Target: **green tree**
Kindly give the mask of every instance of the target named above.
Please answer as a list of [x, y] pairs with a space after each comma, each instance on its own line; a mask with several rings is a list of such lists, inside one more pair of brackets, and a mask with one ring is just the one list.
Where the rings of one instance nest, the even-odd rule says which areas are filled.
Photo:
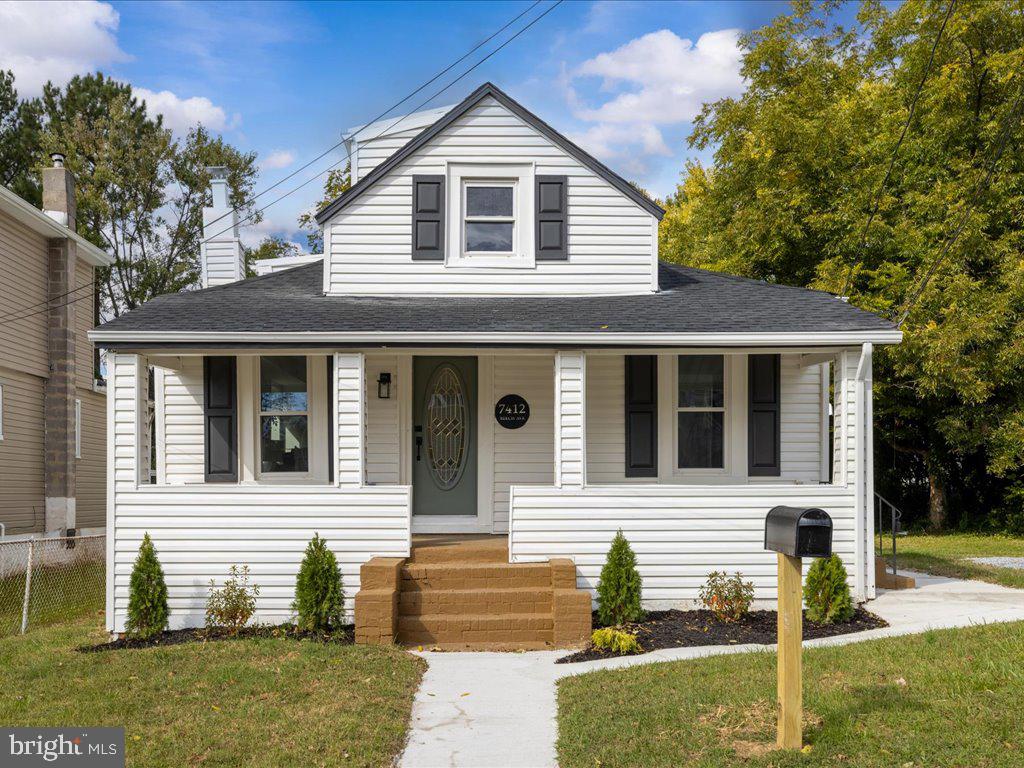
[[603, 625], [610, 626], [641, 620], [644, 614], [641, 602], [642, 581], [636, 566], [636, 558], [624, 534], [619, 530], [613, 539], [603, 567], [597, 589], [598, 615], [599, 620]]
[[[930, 525], [941, 529], [956, 515], [964, 525], [978, 525], [1021, 516], [1024, 485], [1024, 367], [1021, 203], [1024, 199], [1024, 140], [1017, 100], [1024, 87], [1024, 13], [1014, 4], [963, 0], [954, 6], [884, 193], [875, 201], [949, 6], [948, 0], [909, 0], [894, 9], [865, 1], [853, 26], [841, 27], [832, 16], [837, 3], [796, 2], [792, 12], [743, 37], [744, 94], [704, 106], [689, 140], [694, 149], [715, 149], [710, 166], [689, 165], [660, 230], [661, 252], [668, 260], [789, 284], [844, 291], [856, 305], [897, 319], [909, 305], [903, 345], [877, 351], [875, 383], [878, 444], [891, 454], [895, 467], [878, 475], [884, 490], [900, 498], [925, 485]], [[992, 183], [974, 196], [999, 145], [1004, 124], [1010, 131]], [[939, 260], [963, 212], [970, 212], [963, 233]], [[994, 515], [977, 502], [978, 492], [993, 501]]]
[[854, 608], [847, 579], [847, 572], [840, 558], [834, 554], [829, 557], [815, 559], [808, 572], [803, 590], [805, 603], [807, 607], [807, 616], [811, 621], [822, 624], [845, 623], [854, 617]]
[[47, 124], [42, 138], [42, 152], [62, 151], [77, 181], [79, 232], [115, 256], [115, 265], [99, 273], [105, 308], [115, 316], [137, 307], [154, 296], [183, 289], [198, 283], [203, 206], [210, 205], [208, 166], [227, 166], [231, 205], [240, 207], [239, 216], [255, 223], [260, 217], [251, 200], [257, 172], [255, 153], [240, 152], [199, 125], [178, 140], [133, 94], [130, 86], [96, 74], [73, 78], [63, 89], [47, 84], [42, 95]]
[[12, 72], [0, 70], [0, 183], [35, 205], [41, 206], [41, 190], [39, 180], [34, 168], [41, 129], [42, 105], [39, 99], [19, 100]]
[[250, 248], [243, 246], [243, 255], [245, 264], [246, 278], [255, 276], [254, 266], [255, 261], [301, 255], [301, 251], [297, 245], [277, 235], [271, 235], [266, 237], [256, 246]]
[[150, 536], [146, 533], [142, 542], [130, 576], [126, 626], [127, 635], [145, 639], [161, 633], [167, 626], [169, 614], [168, 594], [163, 572]]
[[325, 181], [323, 195], [312, 209], [300, 215], [298, 221], [300, 228], [305, 232], [311, 253], [323, 253], [324, 247], [322, 232], [315, 219], [316, 212], [333, 201], [343, 193], [351, 188], [351, 164], [347, 162], [343, 169], [336, 168], [329, 171]]
[[342, 578], [335, 555], [327, 546], [326, 541], [315, 534], [307, 546], [297, 578], [295, 600], [292, 608], [298, 613], [298, 628], [318, 632], [327, 632], [338, 629], [342, 625], [344, 597]]

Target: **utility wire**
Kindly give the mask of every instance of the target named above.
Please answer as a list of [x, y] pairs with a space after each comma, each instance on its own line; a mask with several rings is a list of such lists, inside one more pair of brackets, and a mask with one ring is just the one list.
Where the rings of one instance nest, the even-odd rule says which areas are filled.
[[[460, 81], [478, 67], [496, 54], [528, 30], [565, 1], [557, 0], [553, 4], [492, 51], [476, 62], [467, 70], [412, 109], [415, 112]], [[283, 200], [302, 188], [349, 159], [351, 151], [343, 157], [329, 166], [273, 200], [269, 203], [244, 217], [237, 224], [241, 224], [264, 212], [270, 207]], [[237, 225], [233, 224], [218, 232], [203, 239], [202, 243], [213, 239], [233, 229]], [[378, 136], [382, 135], [407, 116], [403, 115], [388, 127], [384, 128]]]
[[16, 309], [0, 316], [0, 322], [1, 322], [12, 316], [41, 306], [57, 300], [86, 288], [94, 288], [94, 282], [88, 282], [82, 284], [63, 293], [40, 302]]
[[[543, 0], [535, 0], [534, 3], [484, 40], [479, 43], [454, 62], [418, 87], [399, 101], [393, 104], [350, 136], [345, 137], [314, 158], [265, 189], [254, 195], [250, 202], [255, 200], [288, 181], [344, 144], [347, 139], [358, 134], [364, 128], [382, 119], [389, 113], [435, 82], [450, 71], [483, 46], [492, 40], [536, 7]], [[214, 224], [232, 214], [240, 212], [240, 206], [236, 206], [210, 222], [208, 226]], [[407, 116], [403, 115], [400, 119]]]
[[1024, 101], [1024, 85], [1023, 83], [1016, 100], [1006, 116], [1006, 120], [996, 140], [995, 149], [987, 170], [976, 186], [961, 219], [951, 236], [947, 239], [936, 258], [929, 267], [916, 289], [904, 303], [897, 322], [897, 327], [902, 327], [914, 305], [926, 289], [930, 281], [967, 225], [978, 199], [989, 185], [999, 160], [1006, 146], [1017, 116]]
[[[942, 38], [947, 24], [953, 12], [957, 0], [950, 0], [946, 13], [939, 30], [933, 42], [926, 67], [912, 99], [907, 117], [898, 140], [893, 149], [889, 163], [885, 174], [874, 194], [872, 206], [869, 216], [861, 232], [861, 252], [866, 248], [868, 231], [877, 213], [882, 193], [890, 178], [895, 165], [898, 153], [905, 138], [915, 113], [917, 104], [930, 73], [938, 46]], [[848, 268], [839, 296], [846, 296], [856, 266], [856, 262]]]
[[[363, 126], [374, 123], [436, 81], [539, 5], [542, 0], [536, 0], [533, 4], [450, 65]], [[503, 43], [456, 78], [415, 107], [413, 113], [454, 85], [526, 31], [564, 1], [556, 2]], [[14, 322], [40, 314], [50, 309], [68, 305], [80, 299], [90, 297], [86, 295], [61, 304], [50, 304], [51, 299], [21, 308], [15, 312], [0, 316], [0, 322]], [[345, 157], [266, 205], [243, 218], [239, 224], [247, 221], [344, 162], [352, 155], [350, 151]], [[343, 144], [343, 139], [307, 163], [253, 197], [253, 201], [289, 180]], [[92, 288], [94, 283], [85, 283], [54, 298], [62, 298], [85, 288]], [[378, 138], [409, 115], [402, 115], [372, 138]], [[236, 207], [226, 212], [208, 224], [213, 224], [240, 210]], [[202, 244], [234, 228], [232, 225], [202, 240]], [[45, 304], [50, 305], [38, 311], [15, 317], [11, 316]], [[358, 135], [358, 130], [352, 136]]]

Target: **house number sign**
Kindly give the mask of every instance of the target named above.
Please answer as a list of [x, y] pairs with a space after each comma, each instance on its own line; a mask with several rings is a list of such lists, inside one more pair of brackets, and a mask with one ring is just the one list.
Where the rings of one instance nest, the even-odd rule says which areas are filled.
[[499, 399], [495, 406], [495, 418], [498, 424], [507, 429], [518, 429], [527, 423], [530, 413], [529, 405], [523, 397], [517, 394], [507, 394]]

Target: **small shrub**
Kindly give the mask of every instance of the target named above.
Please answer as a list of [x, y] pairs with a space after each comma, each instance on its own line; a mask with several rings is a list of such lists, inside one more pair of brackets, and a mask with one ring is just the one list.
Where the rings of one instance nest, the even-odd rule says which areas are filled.
[[130, 637], [145, 639], [152, 637], [164, 631], [167, 626], [169, 617], [168, 594], [163, 572], [150, 536], [146, 533], [140, 547], [130, 578], [126, 626], [126, 632]]
[[600, 622], [607, 626], [617, 625], [642, 620], [644, 613], [641, 604], [641, 579], [636, 567], [636, 557], [620, 529], [613, 540], [600, 575], [600, 580], [597, 588], [598, 616]]
[[725, 622], [733, 622], [738, 620], [748, 613], [753, 597], [753, 584], [742, 580], [741, 574], [737, 572], [732, 576], [728, 576], [724, 571], [720, 572], [716, 571], [709, 574], [707, 581], [700, 591], [700, 597], [705, 607], [713, 613], [718, 620]]
[[230, 575], [222, 588], [218, 589], [214, 580], [210, 581], [211, 592], [207, 600], [205, 620], [207, 631], [224, 626], [234, 635], [248, 623], [255, 611], [256, 601], [260, 591], [259, 585], [249, 585], [249, 566], [240, 567], [233, 565], [230, 570]]
[[847, 572], [840, 558], [834, 554], [827, 558], [816, 559], [809, 570], [804, 588], [804, 598], [807, 608], [807, 619], [822, 624], [842, 623], [851, 620], [854, 615], [854, 608], [847, 580]]
[[300, 629], [321, 632], [328, 632], [338, 628], [342, 625], [344, 593], [341, 574], [334, 553], [328, 548], [325, 540], [315, 535], [308, 545], [297, 578], [295, 600], [292, 607], [298, 614], [298, 625]]
[[592, 633], [591, 640], [594, 647], [600, 649], [622, 654], [640, 654], [643, 650], [638, 641], [636, 635], [613, 627], [608, 627], [596, 630]]

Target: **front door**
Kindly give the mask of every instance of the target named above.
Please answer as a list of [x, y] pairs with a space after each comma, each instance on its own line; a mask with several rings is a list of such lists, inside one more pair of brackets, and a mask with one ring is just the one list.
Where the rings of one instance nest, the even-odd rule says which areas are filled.
[[413, 507], [415, 528], [442, 532], [473, 528], [477, 523], [477, 359], [473, 357], [431, 357], [414, 357], [413, 367], [414, 393], [412, 421], [413, 425]]

